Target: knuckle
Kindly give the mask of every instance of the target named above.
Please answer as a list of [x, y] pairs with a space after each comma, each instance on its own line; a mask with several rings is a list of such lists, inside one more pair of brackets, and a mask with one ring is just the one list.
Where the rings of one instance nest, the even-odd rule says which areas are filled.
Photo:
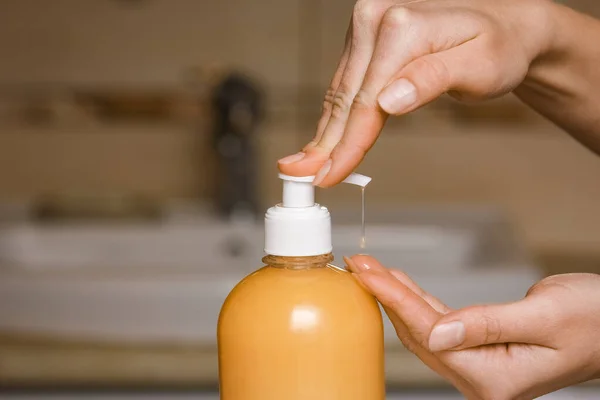
[[337, 91], [333, 95], [330, 100], [331, 108], [331, 113], [333, 118], [341, 118], [348, 114], [349, 111], [352, 104], [352, 97], [349, 91], [341, 84]]
[[441, 89], [444, 92], [448, 90], [451, 82], [451, 76], [446, 63], [441, 58], [436, 55], [430, 55], [430, 56], [419, 59], [415, 61], [415, 69], [425, 76], [427, 78], [422, 80], [424, 85], [430, 85], [430, 91], [436, 91]]
[[344, 135], [340, 140], [332, 152], [332, 156], [336, 156], [340, 153], [349, 154], [353, 156], [353, 158], [359, 162], [364, 158], [369, 148], [365, 147], [362, 143], [357, 143], [354, 141], [348, 141]]
[[399, 314], [397, 311], [401, 309], [402, 299], [392, 295], [386, 293], [384, 294], [380, 294], [378, 298], [381, 304], [387, 307], [392, 310], [395, 314]]
[[538, 292], [546, 287], [547, 287], [547, 282], [543, 281], [540, 281], [531, 286], [527, 292], [525, 297], [528, 297]]
[[493, 98], [505, 92], [509, 84], [510, 78], [499, 70], [499, 65], [502, 65], [502, 61], [498, 55], [492, 52], [485, 52], [480, 58], [476, 75], [478, 76], [480, 81], [478, 86], [481, 90], [476, 94], [480, 98]]
[[415, 342], [420, 348], [424, 349], [428, 349], [428, 341], [430, 332], [427, 332], [423, 330], [412, 327], [411, 332], [411, 336]]
[[382, 24], [383, 26], [395, 29], [412, 25], [413, 21], [413, 14], [408, 8], [401, 6], [395, 6], [388, 9], [385, 13], [382, 20]]
[[410, 353], [417, 354], [421, 351], [421, 345], [414, 341], [410, 333], [406, 332], [401, 329], [396, 328], [396, 332], [397, 336], [400, 340], [403, 345]]
[[332, 88], [329, 88], [326, 92], [324, 98], [324, 100], [322, 106], [322, 111], [325, 112], [330, 112], [332, 108], [335, 96], [336, 90]]
[[571, 288], [568, 279], [567, 275], [553, 275], [555, 276], [550, 276], [534, 284], [528, 291], [526, 297], [552, 288], [554, 289], [559, 288], [569, 291]]
[[418, 345], [411, 340], [410, 338], [404, 339], [401, 337], [399, 337], [402, 343], [406, 350], [413, 354], [418, 354], [419, 350], [420, 350]]
[[482, 314], [482, 323], [484, 327], [484, 343], [496, 343], [500, 341], [502, 337], [502, 329], [497, 319], [484, 310]]
[[393, 323], [394, 328], [397, 336], [407, 350], [412, 353], [416, 353], [418, 350], [418, 345], [413, 341], [412, 337], [408, 331], [407, 327], [401, 322], [398, 321]]
[[360, 89], [354, 97], [352, 103], [352, 108], [357, 110], [366, 109], [372, 109], [376, 103], [376, 98], [365, 91], [365, 90]]
[[355, 3], [353, 11], [353, 22], [355, 26], [360, 27], [365, 25], [369, 23], [375, 19], [377, 11], [377, 4], [372, 0], [360, 0]]

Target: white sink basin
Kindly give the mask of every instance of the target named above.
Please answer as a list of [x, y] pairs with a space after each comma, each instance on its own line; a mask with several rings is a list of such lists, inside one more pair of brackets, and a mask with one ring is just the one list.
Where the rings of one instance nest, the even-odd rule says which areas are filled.
[[[218, 312], [226, 296], [238, 281], [261, 265], [263, 234], [261, 225], [231, 225], [206, 222], [199, 224], [174, 221], [158, 225], [98, 226], [37, 226], [24, 222], [7, 225], [0, 231], [0, 267], [0, 293], [0, 330], [32, 331], [76, 338], [125, 341], [181, 341], [214, 343]], [[455, 308], [478, 303], [511, 301], [522, 297], [530, 286], [540, 278], [539, 272], [529, 265], [498, 215], [479, 212], [468, 214], [405, 212], [370, 222], [368, 226], [368, 251], [387, 265], [402, 268], [426, 289]], [[341, 265], [341, 256], [359, 252], [360, 227], [343, 216], [333, 230], [336, 262]], [[397, 339], [390, 323], [386, 321], [386, 339], [396, 343]]]
[[[256, 223], [229, 224], [209, 219], [173, 216], [161, 223], [97, 224], [38, 224], [25, 220], [0, 225], [0, 265], [36, 270], [96, 269], [110, 267], [121, 268], [167, 268], [175, 267], [198, 268], [202, 270], [240, 272], [258, 265], [263, 254], [263, 225]], [[359, 248], [361, 229], [354, 214], [334, 213], [333, 240], [337, 262], [341, 263], [342, 256], [365, 251], [378, 257], [384, 264], [398, 266], [410, 272], [451, 273], [493, 266], [520, 266], [527, 262], [507, 223], [500, 214], [484, 210], [470, 212], [418, 210], [375, 213], [370, 216], [367, 228], [367, 250]]]
[[27, 222], [4, 226], [0, 231], [0, 264], [32, 270], [64, 270], [75, 269], [79, 270], [103, 268], [141, 268], [200, 267], [204, 271], [210, 270], [223, 272], [223, 269], [238, 272], [259, 265], [263, 253], [262, 249], [263, 241], [261, 230], [254, 225], [234, 225], [212, 222], [200, 224], [164, 223], [148, 224], [108, 225], [78, 224], [74, 225], [37, 225]]

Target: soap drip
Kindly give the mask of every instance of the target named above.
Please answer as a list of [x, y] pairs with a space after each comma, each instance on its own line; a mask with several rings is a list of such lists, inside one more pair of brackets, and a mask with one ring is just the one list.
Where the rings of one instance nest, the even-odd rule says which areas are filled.
[[361, 187], [361, 231], [360, 248], [365, 250], [366, 246], [366, 238], [365, 217], [365, 187]]

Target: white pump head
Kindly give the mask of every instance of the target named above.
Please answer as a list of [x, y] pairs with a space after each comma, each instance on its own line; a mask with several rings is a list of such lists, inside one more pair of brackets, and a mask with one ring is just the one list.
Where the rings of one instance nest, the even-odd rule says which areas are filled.
[[283, 193], [281, 206], [286, 207], [295, 208], [310, 207], [315, 204], [315, 189], [312, 184], [314, 177], [313, 176], [303, 177], [294, 177], [282, 174], [279, 174], [279, 178], [283, 180]]
[[[328, 209], [315, 203], [315, 188], [313, 184], [314, 176], [298, 177], [278, 174], [283, 181], [283, 196], [282, 203], [269, 209], [265, 216], [265, 252], [270, 255], [287, 256], [312, 256], [331, 253], [332, 249], [331, 232], [331, 218]], [[364, 187], [370, 183], [371, 178], [358, 174], [351, 174], [344, 182]]]
[[[315, 176], [297, 177], [281, 174], [279, 174], [279, 178], [283, 180], [283, 192], [282, 207], [289, 207], [294, 208], [309, 207], [315, 205], [315, 187], [311, 184], [314, 180]], [[345, 180], [342, 182], [364, 187], [366, 187], [372, 179], [371, 178], [357, 173], [353, 173]]]

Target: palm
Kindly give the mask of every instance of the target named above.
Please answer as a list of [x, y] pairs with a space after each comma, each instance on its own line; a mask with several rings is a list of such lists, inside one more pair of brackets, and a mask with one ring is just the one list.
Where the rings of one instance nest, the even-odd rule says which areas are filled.
[[[357, 256], [347, 260], [350, 268], [358, 273], [359, 280], [383, 305], [404, 345], [433, 370], [445, 378], [470, 399], [530, 399], [593, 378], [597, 375], [597, 355], [589, 349], [590, 334], [597, 343], [597, 328], [600, 324], [600, 314], [581, 306], [592, 304], [592, 310], [600, 309], [600, 298], [597, 294], [600, 283], [600, 276], [577, 274], [547, 278], [531, 288], [523, 300], [508, 304], [470, 307], [458, 310], [452, 310], [436, 298], [425, 292], [404, 273], [386, 268], [368, 256]], [[437, 343], [433, 339], [437, 330]]]
[[[540, 363], [550, 363], [556, 351], [550, 348], [536, 345], [515, 343], [503, 344], [496, 344], [465, 349], [458, 351], [450, 351], [435, 353], [430, 352], [411, 335], [407, 335], [405, 324], [398, 329], [400, 338], [404, 345], [419, 357], [425, 364], [450, 382], [469, 398], [491, 398], [482, 392], [490, 388], [517, 386], [517, 382], [524, 377], [531, 380], [531, 375], [536, 372], [536, 366]], [[384, 307], [389, 316], [391, 311], [388, 307]], [[449, 307], [445, 312], [450, 312]], [[392, 321], [397, 319], [392, 317]]]
[[489, 388], [518, 386], [518, 381], [524, 377], [531, 380], [531, 375], [535, 373], [536, 367], [541, 362], [550, 362], [554, 350], [540, 346], [524, 344], [496, 344], [476, 348], [445, 352], [437, 355], [438, 359], [446, 366], [448, 375], [443, 377], [452, 381], [460, 380], [467, 381], [466, 385], [457, 385], [458, 389], [462, 391], [466, 396], [472, 395], [476, 398], [488, 398], [488, 396], [482, 396], [482, 392]]

